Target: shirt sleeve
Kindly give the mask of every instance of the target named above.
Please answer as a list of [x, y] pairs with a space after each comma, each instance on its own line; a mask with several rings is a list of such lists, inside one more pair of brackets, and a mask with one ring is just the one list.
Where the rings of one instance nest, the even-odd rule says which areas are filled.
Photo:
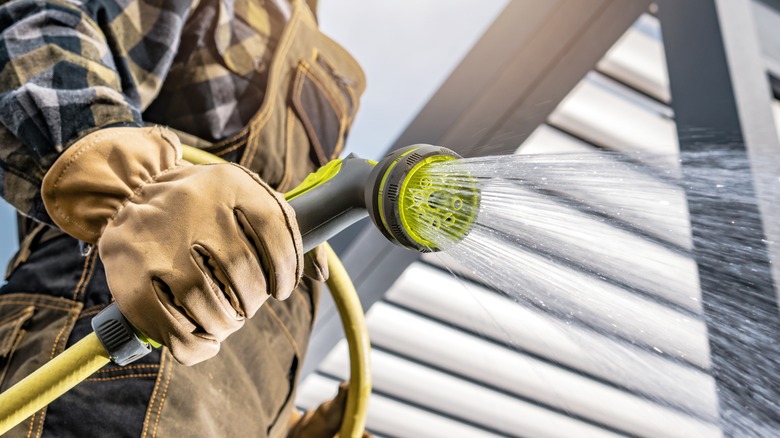
[[19, 1], [10, 3], [0, 8], [0, 195], [24, 214], [37, 220], [50, 223], [40, 197], [40, 185], [46, 170], [69, 144], [92, 131], [107, 126], [142, 126], [140, 108], [125, 92], [108, 42], [99, 25], [79, 5], [57, 1]]

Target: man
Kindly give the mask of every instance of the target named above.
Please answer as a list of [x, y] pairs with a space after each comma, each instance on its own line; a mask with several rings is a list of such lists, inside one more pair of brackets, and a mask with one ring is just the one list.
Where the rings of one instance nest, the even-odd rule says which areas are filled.
[[[0, 7], [0, 120], [2, 196], [27, 217], [20, 228], [22, 242], [0, 294], [0, 390], [8, 387], [91, 331], [89, 319], [114, 299], [135, 327], [166, 346], [128, 367], [106, 367], [12, 431], [9, 436], [330, 436], [338, 429], [341, 399], [299, 422], [293, 412], [294, 393], [323, 279], [328, 273], [317, 254], [303, 255], [294, 214], [280, 194], [296, 186], [306, 175], [340, 153], [365, 83], [357, 62], [319, 31], [310, 8], [299, 0], [103, 1], [21, 0]], [[180, 142], [201, 148], [237, 164], [193, 166], [180, 160]]]

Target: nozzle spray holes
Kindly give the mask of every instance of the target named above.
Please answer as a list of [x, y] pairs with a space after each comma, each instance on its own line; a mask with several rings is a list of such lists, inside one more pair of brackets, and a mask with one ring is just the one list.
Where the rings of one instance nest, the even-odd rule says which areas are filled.
[[427, 206], [432, 209], [444, 208], [449, 204], [446, 199], [450, 196], [446, 192], [439, 190], [440, 191], [435, 191], [428, 196], [427, 202]]

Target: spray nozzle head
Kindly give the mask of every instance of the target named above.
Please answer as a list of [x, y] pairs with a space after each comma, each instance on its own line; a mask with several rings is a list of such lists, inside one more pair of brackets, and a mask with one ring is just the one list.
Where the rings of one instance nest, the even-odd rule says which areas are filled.
[[479, 192], [475, 179], [462, 171], [457, 171], [447, 164], [462, 157], [447, 148], [429, 145], [413, 145], [393, 151], [376, 165], [369, 179], [366, 195], [366, 200], [371, 218], [383, 234], [393, 242], [401, 246], [421, 252], [441, 251], [459, 242], [469, 233], [475, 220], [479, 204]]

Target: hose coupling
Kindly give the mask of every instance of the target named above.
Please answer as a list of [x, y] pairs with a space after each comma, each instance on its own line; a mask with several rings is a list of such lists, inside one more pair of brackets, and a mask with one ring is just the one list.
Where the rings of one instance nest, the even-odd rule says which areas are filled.
[[92, 319], [91, 323], [94, 331], [101, 343], [109, 354], [109, 356], [114, 363], [121, 366], [128, 364], [152, 352], [152, 345], [137, 334], [134, 328], [121, 313], [116, 303], [112, 303]]

